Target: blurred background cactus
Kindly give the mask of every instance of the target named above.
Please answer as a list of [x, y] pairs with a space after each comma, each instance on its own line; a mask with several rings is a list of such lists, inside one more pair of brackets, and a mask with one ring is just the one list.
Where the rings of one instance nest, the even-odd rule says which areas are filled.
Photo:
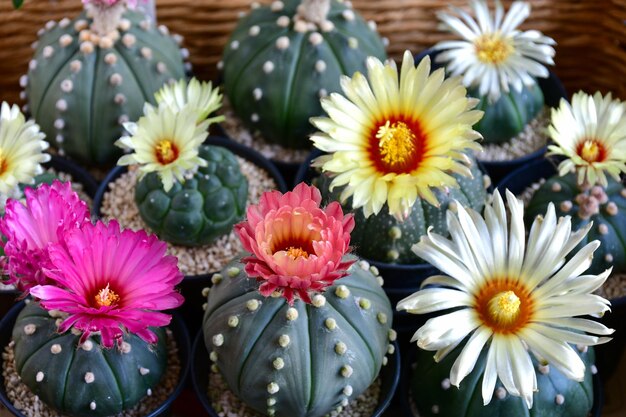
[[231, 36], [223, 53], [223, 77], [225, 93], [239, 118], [252, 130], [258, 130], [266, 140], [290, 148], [311, 148], [308, 136], [314, 130], [308, 119], [323, 114], [319, 98], [340, 90], [340, 75], [345, 74], [350, 76], [356, 71], [365, 72], [365, 61], [367, 56], [374, 56], [380, 59], [386, 58], [383, 42], [377, 33], [374, 22], [367, 23], [346, 3], [333, 0], [284, 0], [253, 8], [249, 14], [241, 19]]
[[85, 13], [73, 20], [66, 18], [57, 23], [51, 21], [40, 31], [34, 56], [30, 62], [27, 76], [22, 77], [21, 84], [25, 91], [30, 112], [45, 133], [48, 140], [60, 152], [90, 167], [113, 165], [122, 152], [112, 144], [123, 134], [122, 123], [136, 119], [141, 115], [144, 102], [154, 103], [153, 95], [164, 83], [182, 78], [185, 74], [183, 59], [186, 51], [179, 48], [182, 38], [172, 37], [164, 26], [157, 28], [152, 20], [142, 13], [124, 10], [124, 3], [116, 3], [109, 7], [87, 4]]

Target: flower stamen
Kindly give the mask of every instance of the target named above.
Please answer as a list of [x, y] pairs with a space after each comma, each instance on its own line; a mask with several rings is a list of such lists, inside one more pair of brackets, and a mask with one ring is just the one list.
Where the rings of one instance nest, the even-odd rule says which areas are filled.
[[103, 289], [99, 290], [99, 291], [95, 297], [96, 304], [100, 307], [104, 306], [109, 307], [118, 303], [120, 298], [116, 293], [109, 288], [109, 284], [107, 282], [107, 286]]
[[8, 164], [7, 159], [4, 155], [4, 153], [2, 149], [0, 149], [0, 175], [4, 174], [7, 170], [8, 168]]
[[605, 152], [602, 144], [595, 140], [591, 139], [587, 139], [578, 146], [577, 152], [581, 158], [590, 163], [599, 162], [603, 161], [605, 156]]
[[496, 32], [497, 33], [486, 33], [476, 39], [474, 45], [478, 59], [484, 63], [497, 65], [503, 62], [513, 53], [514, 49], [509, 39], [503, 37], [500, 33]]
[[416, 137], [412, 130], [403, 122], [399, 121], [392, 124], [388, 120], [384, 125], [379, 127], [376, 137], [379, 140], [378, 145], [382, 161], [391, 166], [395, 166], [403, 163], [412, 158], [412, 155], [415, 151], [416, 147], [415, 145]]
[[288, 248], [287, 248], [286, 252], [291, 258], [295, 260], [299, 257], [302, 257], [308, 260], [309, 254], [307, 251], [300, 247], [296, 247], [292, 246]]
[[521, 299], [511, 290], [497, 293], [488, 303], [488, 313], [491, 319], [492, 319], [496, 322], [506, 325], [510, 324], [516, 320], [519, 315], [520, 311]]
[[158, 142], [155, 148], [156, 158], [162, 165], [166, 165], [171, 163], [178, 158], [178, 149], [174, 143], [171, 140], [165, 139]]

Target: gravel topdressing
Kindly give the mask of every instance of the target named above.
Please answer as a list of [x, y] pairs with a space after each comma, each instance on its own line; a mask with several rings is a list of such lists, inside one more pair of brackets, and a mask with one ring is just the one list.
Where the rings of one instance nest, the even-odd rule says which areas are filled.
[[[238, 254], [243, 250], [236, 233], [232, 230], [229, 234], [225, 235], [208, 245], [195, 247], [180, 246], [168, 244], [168, 254], [176, 256], [178, 260], [178, 265], [183, 275], [200, 275], [220, 270]], [[102, 217], [106, 219], [116, 218], [122, 227], [137, 230], [142, 229], [149, 230], [141, 218], [137, 207], [134, 201], [134, 191], [137, 180], [137, 170], [130, 170], [109, 185], [109, 191], [104, 194], [101, 210]], [[257, 203], [263, 192], [277, 188], [277, 184], [264, 169], [242, 158], [237, 157], [242, 173], [247, 177], [249, 185], [248, 198], [248, 204]]]

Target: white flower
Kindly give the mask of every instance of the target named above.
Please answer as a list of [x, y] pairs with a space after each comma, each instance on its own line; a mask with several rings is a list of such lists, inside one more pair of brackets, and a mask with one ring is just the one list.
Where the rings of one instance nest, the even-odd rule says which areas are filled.
[[[184, 78], [175, 83], [170, 85], [164, 85], [159, 91], [155, 93], [155, 98], [158, 104], [164, 104], [172, 108], [173, 112], [177, 112], [186, 106], [190, 107], [198, 113], [197, 123], [199, 123], [205, 120], [208, 116], [219, 108], [222, 103], [222, 96], [219, 92], [218, 88], [212, 89], [212, 82], [200, 82], [193, 77], [188, 84]], [[208, 119], [210, 123], [222, 121], [224, 118], [222, 115]]]
[[559, 175], [565, 175], [576, 168], [578, 183], [592, 186], [598, 183], [606, 187], [607, 183], [605, 172], [612, 176], [616, 181], [620, 182], [620, 174], [626, 172], [626, 104], [616, 99], [614, 101], [610, 93], [603, 97], [598, 91], [593, 97], [581, 91], [573, 95], [571, 105], [562, 98], [558, 109], [552, 109], [552, 118], [549, 133], [556, 145], [549, 145], [550, 155], [562, 155], [567, 158], [559, 164]]
[[495, 1], [495, 14], [490, 13], [486, 0], [472, 0], [471, 4], [476, 20], [462, 9], [451, 8], [455, 14], [439, 13], [438, 17], [442, 22], [442, 27], [464, 39], [443, 41], [435, 45], [435, 49], [444, 50], [437, 57], [436, 62], [446, 62], [447, 70], [453, 75], [461, 75], [465, 86], [478, 86], [480, 96], [487, 96], [492, 103], [499, 98], [502, 92], [508, 93], [511, 87], [520, 92], [523, 84], [529, 86], [536, 84], [533, 77], [548, 77], [549, 73], [544, 64], [554, 65], [554, 40], [535, 30], [521, 31], [516, 28], [530, 15], [530, 4], [519, 1], [514, 2], [506, 15], [500, 1]]
[[367, 59], [368, 78], [358, 72], [351, 78], [344, 76], [340, 80], [345, 96], [335, 92], [322, 100], [322, 106], [329, 117], [312, 118], [311, 121], [321, 132], [310, 137], [316, 147], [330, 154], [319, 158], [314, 162], [324, 170], [336, 175], [330, 187], [345, 186], [341, 199], [352, 196], [353, 208], [363, 207], [364, 216], [378, 213], [387, 202], [391, 214], [400, 219], [407, 217], [418, 196], [435, 205], [439, 204], [432, 188], [458, 185], [451, 172], [471, 176], [465, 151], [482, 149], [476, 141], [482, 136], [471, 128], [482, 116], [482, 112], [472, 109], [478, 101], [467, 98], [465, 89], [458, 78], [444, 79], [443, 68], [430, 74], [430, 60], [427, 56], [416, 68], [412, 55], [408, 51], [404, 54], [400, 75], [393, 61], [384, 64], [373, 56]]
[[50, 155], [42, 152], [48, 148], [48, 143], [43, 140], [45, 136], [40, 130], [39, 126], [32, 121], [27, 121], [17, 105], [9, 106], [7, 102], [2, 102], [0, 109], [0, 194], [12, 194], [18, 184], [32, 184], [36, 175], [43, 172], [41, 164], [50, 160]]
[[178, 111], [163, 105], [155, 108], [147, 104], [144, 108], [145, 115], [136, 123], [125, 123], [124, 127], [130, 134], [119, 139], [115, 144], [123, 149], [135, 152], [122, 156], [118, 161], [118, 165], [131, 165], [138, 164], [141, 176], [151, 172], [157, 172], [161, 178], [166, 192], [173, 186], [174, 178], [183, 183], [187, 172], [196, 170], [198, 166], [206, 166], [207, 162], [199, 156], [199, 148], [208, 135], [209, 120], [196, 124], [197, 112], [189, 107], [185, 107]]
[[614, 332], [597, 322], [573, 316], [600, 314], [609, 310], [609, 301], [591, 293], [604, 283], [611, 270], [598, 275], [581, 275], [590, 265], [593, 253], [600, 244], [597, 240], [589, 243], [566, 260], [571, 251], [583, 240], [591, 225], [572, 233], [570, 216], [557, 219], [553, 203], [549, 206], [545, 218], [538, 217], [531, 227], [527, 243], [523, 218], [523, 204], [507, 191], [508, 208], [511, 214], [509, 231], [506, 210], [500, 194], [496, 191], [491, 205], [486, 205], [484, 220], [477, 212], [458, 206], [458, 215], [448, 211], [448, 226], [451, 236], [450, 240], [433, 233], [423, 237], [413, 248], [416, 254], [447, 274], [428, 278], [423, 284], [425, 288], [399, 302], [397, 309], [419, 314], [451, 309], [457, 310], [429, 320], [415, 334], [412, 339], [423, 349], [436, 351], [435, 360], [439, 361], [469, 336], [467, 341], [451, 370], [450, 380], [456, 387], [471, 372], [484, 346], [488, 351], [482, 386], [482, 394], [485, 405], [490, 403], [498, 377], [511, 395], [522, 396], [530, 409], [537, 386], [536, 376], [528, 350], [541, 360], [545, 360], [570, 379], [583, 380], [586, 366], [569, 344], [592, 345], [607, 342], [609, 338], [583, 334], [587, 332], [604, 336]]

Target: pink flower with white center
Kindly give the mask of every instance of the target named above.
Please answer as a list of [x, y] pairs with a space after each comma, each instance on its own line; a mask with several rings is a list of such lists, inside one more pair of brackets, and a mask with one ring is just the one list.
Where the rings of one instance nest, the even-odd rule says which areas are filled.
[[177, 266], [177, 258], [166, 254], [166, 244], [142, 231], [120, 230], [119, 224], [113, 220], [107, 225], [99, 221], [96, 225], [87, 222], [82, 228], [66, 232], [65, 245], [51, 245], [49, 250], [52, 267], [45, 271], [55, 284], [32, 287], [30, 293], [41, 300], [41, 305], [48, 310], [57, 310], [67, 313], [68, 317], [59, 325], [59, 332], [64, 332], [72, 327], [83, 332], [80, 343], [87, 339], [91, 333], [100, 332], [102, 345], [107, 348], [111, 348], [116, 340], [119, 344], [125, 331], [132, 332], [148, 343], [157, 343], [157, 337], [148, 327], [161, 327], [169, 324], [172, 316], [158, 311], [179, 307], [185, 299], [173, 288], [184, 279]]
[[9, 277], [7, 283], [16, 285], [18, 289], [27, 293], [30, 288], [35, 285], [48, 283], [49, 279], [44, 275], [43, 268], [51, 267], [48, 252], [48, 245], [52, 243], [62, 243], [64, 239], [64, 234], [67, 230], [77, 228], [89, 221], [89, 210], [87, 206], [72, 189], [70, 183], [63, 183], [57, 180], [50, 185], [44, 183], [35, 189], [26, 187], [25, 194], [26, 204], [14, 199], [9, 199], [6, 205], [4, 217], [0, 218], [0, 233], [8, 239], [4, 245], [5, 256], [3, 260], [5, 271]]
[[295, 294], [306, 303], [311, 303], [311, 293], [322, 291], [336, 280], [347, 275], [347, 269], [355, 261], [342, 259], [349, 249], [350, 233], [354, 227], [353, 215], [344, 215], [338, 202], [333, 202], [324, 208], [320, 208], [321, 196], [317, 188], [301, 183], [293, 191], [282, 194], [277, 191], [266, 192], [262, 196], [258, 205], [250, 205], [247, 210], [247, 220], [234, 226], [246, 251], [252, 252], [252, 256], [244, 258], [246, 273], [261, 282], [259, 290], [262, 295], [268, 296], [278, 290], [292, 306]]

